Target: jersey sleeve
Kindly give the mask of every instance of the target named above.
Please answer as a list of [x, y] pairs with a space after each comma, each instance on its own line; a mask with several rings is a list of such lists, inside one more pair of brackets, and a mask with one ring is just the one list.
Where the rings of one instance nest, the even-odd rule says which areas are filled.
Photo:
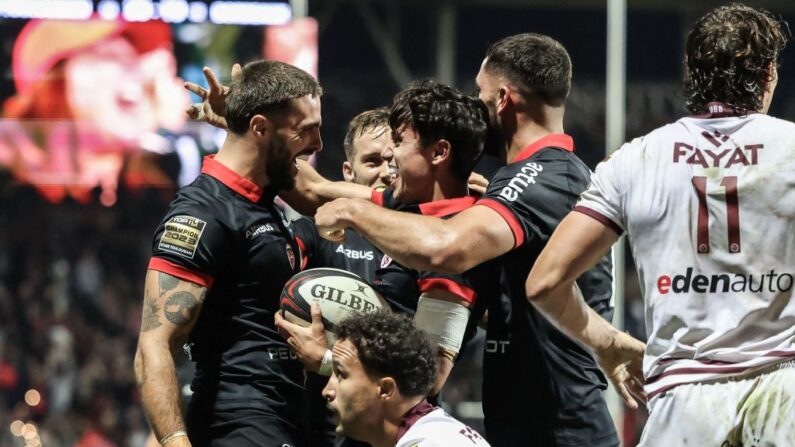
[[371, 202], [381, 207], [392, 210], [413, 212], [419, 209], [415, 206], [408, 207], [394, 198], [394, 190], [391, 188], [379, 188], [373, 190], [371, 194]]
[[541, 162], [529, 162], [510, 164], [500, 169], [489, 184], [486, 193], [475, 205], [485, 206], [495, 211], [503, 218], [510, 228], [514, 237], [514, 248], [521, 246], [526, 242], [544, 234], [540, 227], [543, 218], [540, 214], [552, 204], [556, 206], [564, 206], [558, 193], [561, 189], [559, 184], [560, 180]]
[[462, 275], [451, 275], [432, 272], [421, 272], [418, 274], [417, 285], [419, 294], [431, 293], [435, 290], [440, 290], [453, 295], [463, 300], [467, 303], [467, 307], [472, 308], [477, 298], [477, 294], [471, 284]]
[[152, 255], [148, 268], [168, 274], [184, 280], [210, 288], [219, 271], [232, 260], [234, 247], [237, 245], [236, 236], [229, 223], [224, 223], [217, 210], [187, 200], [178, 198], [172, 205], [169, 211], [154, 233]]
[[591, 217], [612, 229], [619, 235], [623, 234], [626, 228], [626, 221], [622, 197], [623, 193], [621, 172], [627, 172], [620, 167], [630, 149], [625, 145], [609, 159], [600, 163], [591, 177], [590, 185], [582, 194], [573, 210]]

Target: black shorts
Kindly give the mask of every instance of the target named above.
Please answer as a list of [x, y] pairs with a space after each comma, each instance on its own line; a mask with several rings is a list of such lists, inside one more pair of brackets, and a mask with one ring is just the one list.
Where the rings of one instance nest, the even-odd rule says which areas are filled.
[[240, 408], [220, 409], [216, 407], [213, 411], [209, 411], [192, 401], [186, 418], [188, 435], [193, 447], [308, 447], [309, 445], [305, 438], [305, 432], [296, 425], [277, 415], [272, 410], [255, 408]]

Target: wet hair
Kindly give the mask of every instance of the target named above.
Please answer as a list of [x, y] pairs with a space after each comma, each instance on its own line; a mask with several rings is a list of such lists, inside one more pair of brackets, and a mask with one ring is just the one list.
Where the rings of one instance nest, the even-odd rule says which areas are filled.
[[387, 108], [382, 107], [376, 109], [368, 110], [357, 115], [352, 119], [348, 125], [347, 131], [344, 140], [344, 148], [347, 161], [352, 163], [356, 151], [354, 145], [354, 140], [367, 133], [371, 133], [381, 128], [385, 131], [388, 127], [388, 123], [389, 113]]
[[336, 330], [339, 340], [348, 340], [355, 346], [359, 359], [369, 376], [393, 377], [402, 395], [411, 396], [426, 395], [430, 390], [436, 377], [437, 368], [435, 351], [425, 333], [415, 328], [413, 321], [404, 315], [385, 311], [379, 311], [374, 313], [353, 315], [345, 319], [338, 325]]
[[314, 96], [322, 96], [322, 89], [317, 81], [308, 73], [294, 66], [282, 62], [261, 60], [246, 64], [243, 68], [240, 76], [231, 83], [229, 95], [226, 99], [225, 115], [230, 132], [242, 134], [248, 130], [250, 121], [254, 115], [270, 113], [285, 110], [293, 99], [309, 95]]
[[549, 36], [533, 33], [523, 33], [504, 38], [491, 45], [487, 51], [484, 69], [491, 74], [502, 76], [512, 83], [524, 97], [536, 96], [549, 105], [556, 106], [563, 105], [571, 87], [572, 65], [570, 56], [562, 44]]
[[699, 19], [687, 36], [685, 64], [686, 71], [684, 83], [687, 111], [693, 114], [707, 113], [708, 102], [721, 102], [739, 111], [751, 112], [761, 110], [764, 88], [773, 78], [770, 68], [771, 64], [778, 64], [780, 54], [790, 34], [787, 24], [778, 20], [766, 11], [736, 3], [714, 9]]
[[447, 140], [452, 148], [452, 173], [462, 180], [466, 180], [482, 154], [487, 132], [488, 112], [484, 104], [478, 99], [464, 94], [455, 88], [429, 80], [425, 80], [411, 85], [398, 93], [394, 98], [389, 117], [389, 125], [392, 131], [393, 140], [399, 141], [398, 130], [403, 126], [408, 126], [419, 134], [421, 145], [426, 146], [442, 139]]

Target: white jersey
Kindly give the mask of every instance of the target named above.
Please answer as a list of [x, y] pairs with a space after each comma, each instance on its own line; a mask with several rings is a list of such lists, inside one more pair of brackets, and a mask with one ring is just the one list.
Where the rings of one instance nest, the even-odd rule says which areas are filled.
[[795, 356], [795, 301], [793, 297], [795, 266], [795, 124], [765, 115], [753, 114], [744, 117], [684, 118], [624, 145], [608, 160], [597, 167], [591, 185], [575, 208], [627, 233], [639, 274], [646, 306], [647, 348], [643, 362], [650, 398], [679, 384], [742, 374]]
[[443, 409], [437, 408], [416, 420], [404, 434], [397, 440], [396, 447], [489, 447], [489, 445], [476, 431], [447, 414]]

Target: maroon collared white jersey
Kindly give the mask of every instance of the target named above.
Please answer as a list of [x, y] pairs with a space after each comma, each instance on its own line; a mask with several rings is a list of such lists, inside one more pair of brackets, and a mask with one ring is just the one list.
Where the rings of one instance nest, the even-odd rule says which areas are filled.
[[795, 124], [762, 114], [752, 114], [744, 117], [684, 118], [624, 145], [608, 160], [598, 165], [590, 186], [575, 208], [628, 235], [639, 274], [646, 305], [647, 349], [643, 365], [650, 397], [679, 384], [735, 375], [795, 356], [795, 301], [793, 297], [795, 269]]
[[397, 440], [395, 447], [489, 447], [489, 443], [479, 435], [476, 431], [449, 415], [442, 408], [437, 408], [413, 422], [406, 432]]

